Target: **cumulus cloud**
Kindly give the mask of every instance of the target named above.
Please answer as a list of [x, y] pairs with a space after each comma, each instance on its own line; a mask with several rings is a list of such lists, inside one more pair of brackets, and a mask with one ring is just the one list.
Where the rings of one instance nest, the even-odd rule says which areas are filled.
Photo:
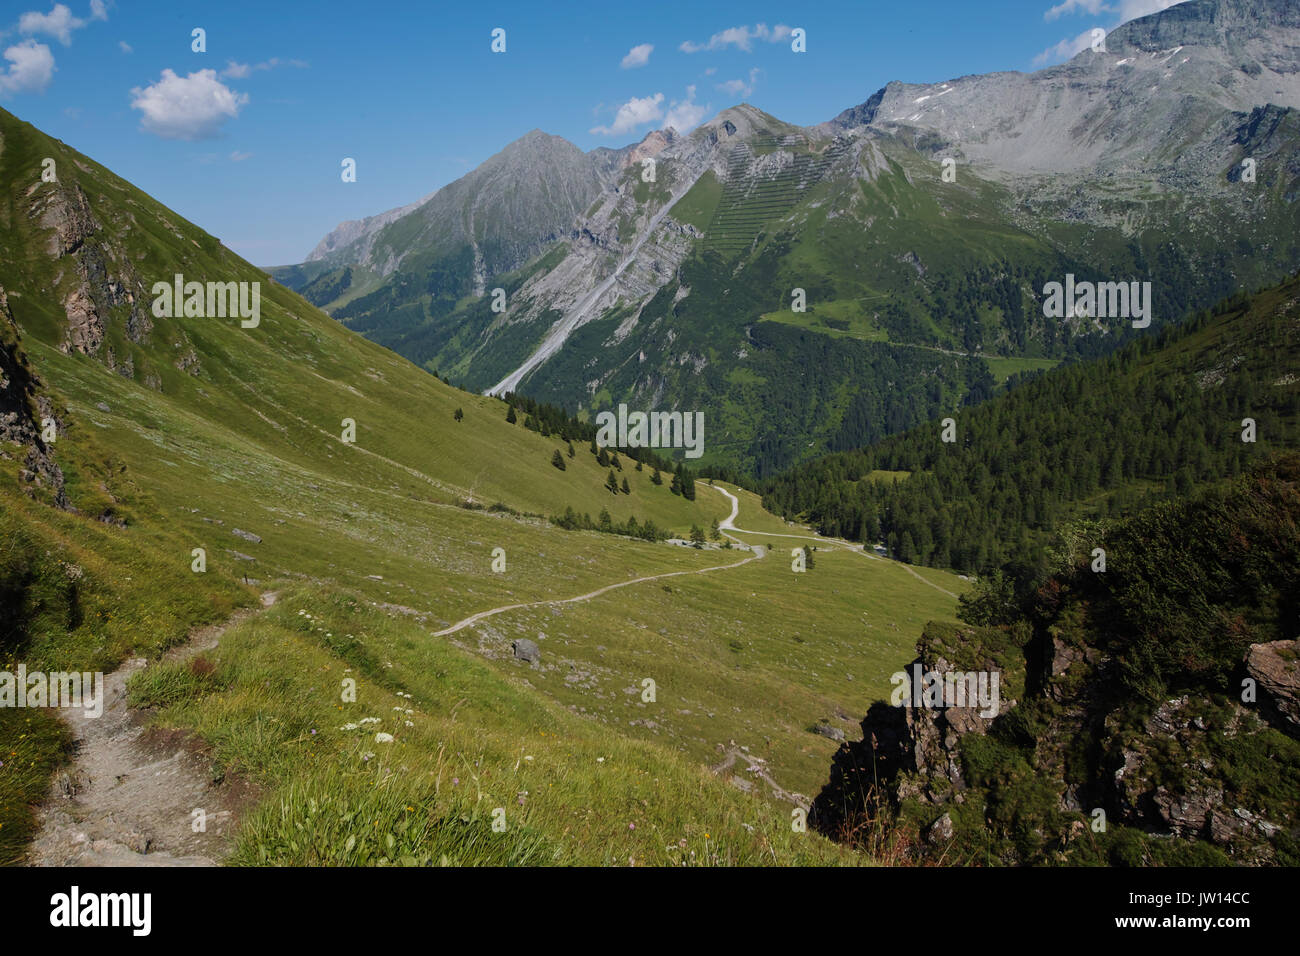
[[593, 135], [613, 136], [624, 134], [642, 125], [659, 120], [663, 115], [662, 104], [665, 98], [664, 94], [658, 92], [652, 96], [640, 98], [633, 97], [619, 107], [610, 126], [597, 126], [588, 131]]
[[712, 35], [709, 40], [701, 44], [686, 40], [678, 47], [682, 52], [693, 53], [709, 50], [719, 50], [732, 46], [747, 52], [751, 50], [753, 41], [758, 40], [766, 42], [779, 42], [791, 36], [792, 27], [781, 24], [769, 29], [765, 23], [758, 23], [754, 27], [742, 26], [729, 28]]
[[128, 54], [133, 53], [133, 48], [129, 44], [124, 41], [119, 41], [119, 47], [123, 53]]
[[746, 100], [752, 93], [755, 87], [760, 70], [756, 67], [749, 70], [748, 79], [734, 79], [718, 84], [716, 88], [734, 97], [738, 97]]
[[1103, 0], [1063, 0], [1063, 2], [1045, 12], [1044, 19], [1050, 21], [1057, 19], [1062, 16], [1081, 11], [1094, 16], [1104, 11], [1110, 10]]
[[192, 141], [215, 137], [226, 120], [234, 119], [249, 99], [247, 95], [232, 90], [221, 82], [213, 69], [203, 69], [182, 78], [170, 69], [163, 69], [159, 82], [143, 88], [137, 87], [131, 90], [131, 107], [142, 112], [141, 128], [162, 138]]
[[696, 86], [692, 85], [687, 87], [687, 94], [684, 100], [672, 102], [664, 120], [664, 125], [672, 128], [681, 133], [689, 132], [702, 121], [707, 112], [707, 107], [696, 103], [694, 99], [696, 91]]
[[652, 44], [640, 44], [633, 47], [621, 61], [620, 66], [623, 69], [629, 69], [644, 66], [648, 63], [650, 55], [654, 48]]
[[1065, 39], [1034, 56], [1034, 65], [1040, 66], [1045, 64], [1062, 62], [1068, 60], [1083, 50], [1089, 48], [1093, 41], [1092, 31], [1088, 30], [1073, 38]]
[[48, 46], [30, 39], [5, 49], [3, 56], [9, 64], [6, 71], [0, 74], [0, 95], [43, 91], [51, 81], [55, 66], [54, 58]]
[[[43, 34], [53, 37], [65, 46], [71, 45], [72, 32], [85, 26], [89, 21], [75, 17], [69, 7], [57, 2], [47, 15], [34, 11], [23, 13], [19, 19], [18, 30], [27, 35]], [[102, 2], [91, 2], [91, 19], [106, 20], [107, 15]]]
[[665, 111], [664, 105], [666, 98], [662, 92], [650, 96], [630, 99], [619, 107], [611, 124], [592, 128], [589, 132], [594, 135], [614, 136], [628, 133], [646, 124], [662, 122], [663, 126], [671, 126], [679, 132], [686, 132], [698, 125], [707, 113], [708, 107], [695, 102], [696, 87], [692, 85], [686, 88], [686, 96], [681, 100], [672, 100]]

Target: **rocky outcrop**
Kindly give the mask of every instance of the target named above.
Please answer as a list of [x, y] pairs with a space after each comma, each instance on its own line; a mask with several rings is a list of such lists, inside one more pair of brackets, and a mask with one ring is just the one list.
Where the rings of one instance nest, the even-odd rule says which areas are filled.
[[[49, 257], [67, 264], [59, 278], [58, 293], [67, 321], [62, 347], [65, 352], [98, 356], [104, 344], [107, 322], [114, 310], [125, 307], [125, 332], [128, 340], [138, 343], [146, 341], [152, 328], [145, 287], [130, 259], [112, 244], [103, 240], [104, 227], [96, 217], [86, 193], [78, 183], [40, 183], [29, 189], [29, 218], [49, 235], [45, 249]], [[122, 364], [109, 360], [110, 367], [132, 374], [130, 357]]]
[[674, 129], [670, 129], [653, 131], [645, 136], [642, 141], [626, 151], [620, 165], [624, 167], [639, 165], [644, 159], [655, 157], [678, 140], [678, 135]]
[[[843, 838], [877, 826], [899, 835], [915, 858], [944, 853], [962, 828], [953, 821], [960, 806], [983, 808], [983, 826], [1006, 840], [990, 843], [982, 828], [977, 841], [1005, 864], [1060, 861], [1097, 819], [1143, 833], [1209, 844], [1236, 861], [1257, 865], [1275, 862], [1274, 836], [1296, 829], [1295, 813], [1255, 807], [1239, 783], [1241, 755], [1255, 752], [1251, 739], [1273, 727], [1294, 734], [1299, 675], [1297, 640], [1251, 645], [1244, 665], [1270, 706], [1258, 707], [1226, 695], [1188, 692], [1159, 703], [1135, 726], [1132, 709], [1112, 684], [1113, 662], [1107, 653], [1057, 632], [1008, 641], [996, 629], [931, 627], [918, 645], [918, 658], [903, 672], [945, 675], [979, 666], [1002, 669], [1016, 694], [1030, 687], [1022, 703], [1004, 696], [995, 717], [984, 718], [977, 707], [916, 707], [907, 701], [874, 704], [862, 723], [862, 740], [844, 744], [835, 756], [829, 782], [813, 803], [809, 823], [830, 837]], [[991, 745], [974, 746], [973, 741], [995, 735]], [[1032, 814], [1025, 807], [1031, 797], [1039, 802]]]
[[1257, 682], [1261, 701], [1280, 721], [1291, 735], [1300, 737], [1300, 640], [1280, 640], [1273, 642], [1253, 645], [1245, 657], [1246, 672]]
[[51, 422], [58, 433], [63, 427], [51, 400], [40, 392], [40, 383], [21, 349], [18, 328], [11, 311], [6, 291], [0, 286], [0, 458], [14, 459], [13, 445], [22, 461], [19, 477], [32, 493], [43, 491], [49, 494], [57, 508], [72, 510], [64, 490], [64, 477], [44, 437], [42, 423]]

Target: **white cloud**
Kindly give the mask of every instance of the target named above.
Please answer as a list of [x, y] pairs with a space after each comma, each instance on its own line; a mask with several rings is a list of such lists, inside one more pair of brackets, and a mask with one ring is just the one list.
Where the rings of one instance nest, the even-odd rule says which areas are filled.
[[123, 53], [129, 54], [133, 53], [133, 48], [129, 44], [124, 41], [119, 41], [119, 47]]
[[750, 51], [754, 40], [769, 42], [780, 42], [790, 36], [792, 28], [781, 23], [770, 29], [763, 23], [758, 23], [752, 28], [744, 25], [727, 29], [714, 34], [706, 43], [700, 44], [685, 40], [678, 48], [686, 53], [694, 53], [706, 50], [720, 50], [732, 45], [743, 51]]
[[237, 150], [231, 152], [229, 157], [232, 162], [241, 162], [251, 157], [253, 154], [249, 152], [244, 152]]
[[282, 62], [277, 56], [266, 61], [252, 65], [229, 60], [226, 67], [222, 70], [220, 75], [227, 78], [242, 79], [248, 77], [252, 72], [268, 71], [282, 65], [286, 65], [298, 68], [305, 68], [309, 65], [305, 61], [294, 59]]
[[191, 141], [215, 137], [223, 123], [236, 117], [241, 109], [249, 100], [248, 96], [232, 90], [222, 83], [214, 70], [204, 69], [181, 78], [170, 69], [164, 69], [158, 82], [149, 87], [131, 89], [131, 107], [142, 112], [142, 129], [164, 138]]
[[628, 69], [640, 67], [646, 65], [654, 48], [652, 44], [640, 44], [633, 47], [621, 61], [620, 66], [623, 69]]
[[700, 123], [707, 113], [707, 107], [694, 103], [696, 88], [693, 84], [687, 87], [687, 94], [685, 100], [672, 102], [664, 120], [664, 126], [673, 128], [680, 133], [688, 132]]
[[[23, 13], [19, 20], [19, 31], [26, 35], [43, 34], [57, 38], [65, 47], [71, 44], [72, 32], [85, 26], [88, 22], [75, 17], [66, 5], [60, 3], [55, 5], [47, 15], [34, 11]], [[92, 15], [96, 12], [92, 6]]]
[[0, 74], [0, 95], [43, 91], [50, 83], [55, 69], [54, 58], [48, 46], [30, 39], [6, 49], [2, 55], [9, 63], [7, 71]]
[[1104, 11], [1110, 10], [1103, 0], [1064, 0], [1059, 4], [1049, 9], [1044, 15], [1044, 20], [1051, 21], [1062, 16], [1081, 11], [1094, 16]]
[[685, 99], [671, 101], [666, 112], [663, 105], [666, 98], [662, 92], [650, 96], [630, 99], [617, 109], [613, 122], [608, 126], [598, 126], [588, 131], [594, 135], [614, 136], [628, 133], [643, 125], [661, 122], [664, 127], [671, 126], [680, 133], [686, 132], [698, 125], [707, 113], [708, 107], [695, 103], [696, 86], [692, 85], [686, 88]]
[[738, 97], [742, 99], [749, 99], [755, 87], [757, 79], [760, 73], [759, 69], [756, 67], [749, 70], [748, 79], [734, 79], [718, 84], [716, 88], [734, 97]]
[[657, 93], [650, 97], [632, 98], [618, 108], [613, 122], [608, 126], [597, 126], [588, 131], [592, 134], [608, 136], [621, 135], [647, 123], [659, 120], [663, 115], [662, 104], [665, 98], [663, 93]]
[[91, 19], [95, 20], [106, 21], [108, 19], [106, 6], [103, 0], [90, 0]]
[[1050, 63], [1062, 62], [1068, 60], [1083, 50], [1089, 48], [1093, 41], [1092, 31], [1088, 30], [1074, 37], [1062, 40], [1055, 45], [1041, 52], [1034, 57], [1033, 63], [1040, 66]]

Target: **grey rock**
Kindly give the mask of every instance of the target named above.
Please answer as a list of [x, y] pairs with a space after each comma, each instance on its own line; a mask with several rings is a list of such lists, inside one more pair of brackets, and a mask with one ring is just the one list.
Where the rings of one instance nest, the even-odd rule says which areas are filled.
[[528, 639], [519, 638], [512, 642], [512, 650], [515, 658], [521, 660], [531, 663], [538, 663], [540, 660], [540, 650], [536, 643]]
[[1284, 728], [1293, 736], [1300, 734], [1300, 640], [1281, 640], [1251, 646], [1248, 650], [1245, 661], [1248, 673], [1255, 679], [1263, 692], [1261, 698], [1270, 712], [1274, 711], [1281, 717]]
[[838, 742], [845, 741], [845, 733], [840, 729], [831, 725], [823, 723], [819, 723], [813, 727], [813, 732], [817, 734]]
[[954, 827], [950, 814], [946, 812], [926, 830], [926, 839], [932, 846], [951, 840], [954, 833]]
[[262, 539], [257, 535], [251, 532], [245, 531], [238, 528], [232, 529], [232, 534], [243, 539], [253, 543], [261, 543]]

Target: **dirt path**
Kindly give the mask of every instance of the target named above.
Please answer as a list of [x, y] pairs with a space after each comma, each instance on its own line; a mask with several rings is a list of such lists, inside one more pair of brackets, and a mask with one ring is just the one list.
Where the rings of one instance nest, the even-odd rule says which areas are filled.
[[[29, 849], [28, 864], [39, 866], [126, 866], [215, 865], [226, 853], [236, 810], [250, 797], [245, 787], [236, 782], [212, 780], [211, 764], [184, 733], [152, 731], [146, 727], [146, 715], [127, 706], [126, 685], [128, 678], [148, 664], [137, 657], [105, 676], [103, 715], [97, 719], [84, 718], [79, 710], [60, 712], [75, 737], [73, 765], [58, 773], [41, 816], [41, 830]], [[222, 624], [202, 628], [163, 657], [166, 662], [184, 661], [217, 645], [222, 632], [258, 613], [258, 609], [242, 609]], [[204, 831], [195, 833], [195, 809], [205, 812]], [[262, 594], [263, 609], [275, 603], [275, 593]]]
[[[719, 522], [719, 531], [744, 548], [753, 550], [751, 556], [734, 563], [693, 570], [669, 572], [618, 582], [572, 598], [534, 601], [501, 606], [473, 614], [437, 632], [433, 636], [448, 636], [493, 616], [510, 611], [583, 602], [617, 589], [643, 583], [685, 575], [695, 575], [736, 568], [765, 557], [766, 550], [763, 546], [746, 542], [729, 533], [734, 532], [759, 536], [795, 538], [816, 541], [849, 550], [871, 560], [883, 560], [844, 540], [811, 535], [801, 535], [759, 532], [736, 527], [734, 522], [739, 512], [739, 500], [735, 495], [717, 485], [703, 485], [726, 496], [731, 502], [731, 513]], [[922, 577], [905, 564], [893, 562], [917, 579], [955, 599], [956, 595]]]
[[[777, 537], [816, 541], [825, 544], [833, 545], [872, 560], [886, 560], [865, 550], [861, 547], [845, 540], [817, 535], [805, 535], [756, 531], [735, 527], [733, 523], [738, 514], [739, 500], [729, 492], [716, 486], [709, 486], [730, 498], [733, 506], [731, 515], [718, 525], [720, 529], [758, 536]], [[896, 561], [892, 563], [923, 583], [955, 599], [957, 595], [926, 579], [905, 563]], [[740, 540], [728, 535], [734, 540]]]
[[480, 621], [498, 614], [513, 610], [560, 605], [587, 601], [617, 589], [647, 582], [686, 575], [696, 575], [740, 567], [752, 561], [761, 559], [764, 555], [761, 549], [749, 557], [737, 562], [700, 569], [670, 572], [636, 578], [608, 585], [582, 595], [570, 598], [536, 601], [502, 606], [474, 614], [442, 630], [435, 632], [433, 636], [445, 636], [455, 633]]

